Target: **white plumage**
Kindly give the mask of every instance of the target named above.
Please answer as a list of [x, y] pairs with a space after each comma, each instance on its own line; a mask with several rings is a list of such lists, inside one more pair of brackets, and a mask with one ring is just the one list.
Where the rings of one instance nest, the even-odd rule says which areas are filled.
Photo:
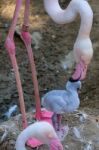
[[16, 144], [16, 150], [26, 150], [25, 145], [25, 144], [29, 138], [33, 137], [46, 144], [49, 145], [51, 150], [63, 150], [63, 147], [59, 140], [55, 131], [52, 125], [47, 122], [43, 121], [39, 121], [41, 122], [37, 122], [29, 126], [21, 132], [17, 139]]
[[50, 17], [54, 20], [53, 21], [59, 24], [62, 24], [69, 23], [73, 21], [74, 21], [78, 14], [80, 15], [81, 19], [80, 29], [79, 30], [78, 35], [75, 42], [73, 49], [74, 56], [76, 64], [76, 68], [74, 73], [72, 77], [74, 78], [72, 79], [77, 79], [81, 74], [81, 80], [85, 78], [88, 66], [89, 65], [93, 55], [93, 52], [92, 43], [90, 39], [90, 34], [92, 26], [93, 20], [93, 12], [89, 4], [86, 0], [71, 0], [68, 6], [64, 9], [61, 8], [58, 0], [44, 0], [44, 2], [45, 8]]

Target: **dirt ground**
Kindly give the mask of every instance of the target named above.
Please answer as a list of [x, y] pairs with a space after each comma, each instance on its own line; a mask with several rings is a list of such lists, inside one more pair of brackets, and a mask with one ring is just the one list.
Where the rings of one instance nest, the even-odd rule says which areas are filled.
[[[40, 42], [37, 48], [35, 41], [32, 45], [33, 51], [35, 56], [35, 60], [37, 71], [39, 85], [40, 95], [41, 96], [48, 91], [54, 89], [65, 89], [65, 84], [68, 79], [71, 75], [73, 71], [73, 66], [66, 69], [64, 69], [61, 62], [67, 61], [64, 58], [72, 51], [75, 40], [76, 39], [80, 24], [79, 16], [73, 23], [62, 25], [58, 25], [53, 22], [49, 17], [44, 10], [43, 4], [42, 0], [31, 0], [30, 23], [30, 30], [31, 34], [35, 33], [39, 33], [41, 37]], [[18, 100], [18, 95], [16, 87], [15, 79], [11, 63], [7, 52], [4, 46], [5, 39], [11, 22], [15, 5], [15, 1], [9, 0], [2, 0], [0, 3], [0, 31], [1, 35], [0, 42], [0, 107], [0, 122], [5, 121], [4, 114], [9, 108], [11, 106], [15, 104], [19, 105]], [[86, 78], [82, 83], [82, 89], [80, 95], [81, 103], [80, 108], [88, 108], [91, 110], [95, 109], [98, 113], [99, 105], [99, 50], [98, 52], [99, 44], [99, 29], [98, 31], [99, 25], [99, 0], [88, 0], [93, 10], [94, 14], [94, 18], [93, 25], [91, 33], [91, 39], [93, 44], [94, 54], [91, 64], [90, 64]], [[26, 107], [26, 111], [31, 111], [34, 107], [35, 102], [33, 90], [33, 86], [31, 78], [31, 74], [30, 67], [28, 61], [26, 50], [21, 40], [17, 34], [15, 34], [16, 52], [17, 59], [20, 70], [21, 79], [23, 88]], [[24, 6], [23, 4], [20, 14], [17, 25], [17, 27], [21, 28], [23, 16]], [[69, 1], [65, 0], [62, 4], [63, 7], [69, 3]]]

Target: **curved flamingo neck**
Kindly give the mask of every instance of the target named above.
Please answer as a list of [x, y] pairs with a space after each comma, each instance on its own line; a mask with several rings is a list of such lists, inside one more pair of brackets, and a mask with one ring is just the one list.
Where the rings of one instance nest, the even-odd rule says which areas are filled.
[[20, 135], [19, 135], [17, 140], [16, 143], [16, 150], [22, 149], [20, 150], [26, 150], [25, 145], [26, 141], [31, 137], [35, 137], [35, 129], [31, 127], [33, 126], [29, 126], [29, 127], [22, 131]]
[[66, 9], [62, 9], [59, 4], [58, 0], [44, 0], [44, 3], [45, 9], [49, 15], [53, 20], [55, 22], [60, 24], [69, 23], [75, 20], [75, 19], [77, 15], [77, 14], [73, 12], [73, 6], [71, 1]]
[[77, 5], [75, 12], [76, 10], [79, 14], [81, 18], [81, 23], [78, 35], [77, 39], [78, 37], [81, 38], [89, 38], [92, 26], [93, 20], [93, 14], [92, 10], [90, 6], [86, 0], [79, 0], [81, 1], [77, 0], [73, 0], [78, 2], [77, 3], [78, 7]]
[[[62, 146], [55, 132], [53, 127], [49, 124], [46, 122], [42, 123], [38, 122], [36, 123], [35, 123], [29, 126], [22, 131], [18, 137], [16, 143], [16, 150], [21, 150], [19, 149], [24, 150], [26, 150], [25, 145], [25, 144], [29, 138], [33, 137], [41, 141], [41, 142], [45, 142], [46, 145], [47, 143], [50, 147], [50, 150], [57, 150], [57, 144], [61, 146], [61, 149], [59, 150], [63, 150], [62, 147]], [[49, 134], [50, 132], [53, 136], [52, 137], [48, 137], [47, 134]]]
[[81, 19], [81, 25], [79, 30], [78, 37], [89, 37], [92, 25], [93, 17], [93, 13], [91, 9], [91, 8], [86, 0], [72, 0], [69, 4], [66, 9], [63, 10], [60, 6], [58, 0], [44, 0], [44, 2], [45, 8], [47, 12], [50, 16], [55, 22], [60, 24], [69, 23], [75, 20], [75, 19], [78, 13], [80, 15]]

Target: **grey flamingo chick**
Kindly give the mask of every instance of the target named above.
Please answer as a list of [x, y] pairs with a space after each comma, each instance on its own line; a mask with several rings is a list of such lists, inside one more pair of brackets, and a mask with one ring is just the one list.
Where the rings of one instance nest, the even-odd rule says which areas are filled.
[[38, 121], [40, 122], [37, 122], [29, 126], [22, 131], [18, 137], [16, 143], [16, 150], [26, 150], [25, 145], [25, 144], [29, 138], [33, 137], [46, 144], [50, 147], [50, 150], [63, 150], [63, 147], [54, 129], [52, 125], [47, 122], [43, 121]]
[[43, 107], [44, 107], [49, 110], [55, 113], [53, 114], [52, 118], [52, 122], [55, 129], [61, 141], [62, 140], [63, 140], [66, 135], [67, 135], [69, 127], [67, 126], [62, 127], [61, 124], [61, 115], [64, 113], [69, 113], [73, 112], [79, 107], [80, 101], [78, 93], [78, 89], [81, 89], [81, 82], [79, 81], [73, 81], [71, 78], [66, 84], [66, 90], [53, 90], [49, 92], [42, 97], [42, 103]]

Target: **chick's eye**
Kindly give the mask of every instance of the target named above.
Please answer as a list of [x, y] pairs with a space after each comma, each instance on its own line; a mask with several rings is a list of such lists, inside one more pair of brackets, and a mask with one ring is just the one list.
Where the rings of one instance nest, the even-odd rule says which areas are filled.
[[81, 88], [77, 88], [77, 91], [81, 90], [79, 89]]

